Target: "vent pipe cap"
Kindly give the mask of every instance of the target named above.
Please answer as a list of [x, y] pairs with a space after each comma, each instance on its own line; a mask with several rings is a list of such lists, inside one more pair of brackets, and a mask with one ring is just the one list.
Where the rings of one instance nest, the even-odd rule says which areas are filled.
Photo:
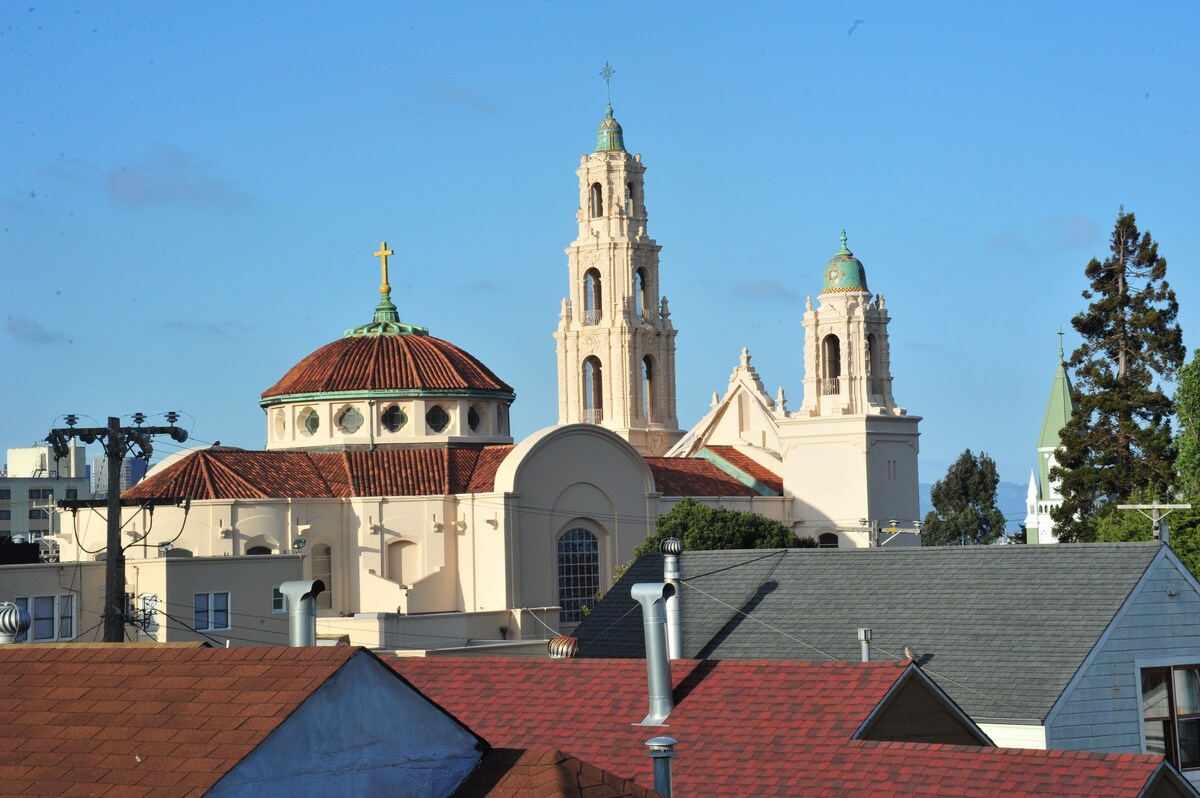
[[660, 544], [660, 552], [665, 555], [670, 555], [677, 556], [681, 554], [683, 550], [683, 543], [679, 538], [670, 537], [663, 540]]
[[13, 643], [16, 638], [28, 630], [31, 624], [31, 617], [25, 609], [13, 603], [5, 601], [0, 604], [0, 644]]
[[579, 651], [579, 644], [577, 639], [573, 637], [564, 635], [560, 635], [550, 639], [547, 643], [547, 650], [550, 657], [554, 659], [562, 659], [577, 658]]

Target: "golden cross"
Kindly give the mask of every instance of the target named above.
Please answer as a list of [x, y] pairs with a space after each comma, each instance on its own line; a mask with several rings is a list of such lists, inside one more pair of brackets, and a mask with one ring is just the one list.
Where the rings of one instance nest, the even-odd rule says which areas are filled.
[[390, 295], [390, 286], [388, 280], [388, 265], [387, 258], [395, 253], [387, 248], [386, 242], [381, 242], [380, 250], [374, 253], [375, 256], [381, 258], [382, 264], [382, 280], [380, 290], [382, 295]]

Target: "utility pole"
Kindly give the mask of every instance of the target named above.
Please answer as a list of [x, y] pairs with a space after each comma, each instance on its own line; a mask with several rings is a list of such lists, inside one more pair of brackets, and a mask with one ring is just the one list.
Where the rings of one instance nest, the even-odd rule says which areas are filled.
[[174, 425], [179, 414], [173, 412], [165, 414], [170, 426], [143, 426], [145, 414], [134, 413], [134, 427], [122, 427], [118, 417], [108, 417], [107, 427], [77, 428], [78, 416], [71, 414], [66, 416], [67, 427], [52, 429], [45, 439], [54, 449], [56, 461], [69, 455], [68, 439], [78, 438], [86, 444], [100, 442], [107, 458], [107, 532], [105, 598], [103, 612], [103, 642], [122, 642], [124, 638], [125, 600], [125, 558], [121, 538], [121, 517], [120, 480], [122, 461], [127, 451], [148, 461], [153, 451], [151, 439], [155, 435], [168, 435], [177, 442], [182, 443], [188, 439], [187, 431]]
[[[1164, 543], [1168, 542], [1167, 537], [1162, 535], [1161, 521], [1168, 515], [1176, 509], [1191, 509], [1191, 504], [1161, 504], [1156, 502], [1152, 504], [1122, 505], [1117, 505], [1117, 509], [1130, 510], [1136, 510], [1152, 521], [1152, 531], [1153, 539]], [[1160, 516], [1160, 510], [1167, 511]]]

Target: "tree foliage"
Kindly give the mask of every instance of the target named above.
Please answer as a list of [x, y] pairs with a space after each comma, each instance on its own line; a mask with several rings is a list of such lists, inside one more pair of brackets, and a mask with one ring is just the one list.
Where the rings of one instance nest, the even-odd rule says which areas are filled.
[[[1106, 542], [1149, 541], [1153, 539], [1152, 521], [1144, 515], [1134, 510], [1119, 510], [1110, 503], [1094, 517], [1096, 540]], [[1191, 572], [1200, 578], [1200, 507], [1189, 510], [1175, 510], [1165, 517], [1169, 530], [1169, 546]]]
[[1176, 443], [1177, 447], [1176, 466], [1177, 487], [1182, 495], [1189, 500], [1200, 500], [1200, 357], [1193, 355], [1193, 360], [1179, 370], [1177, 387], [1174, 399], [1174, 408], [1179, 427]]
[[734, 549], [816, 547], [816, 542], [811, 538], [798, 539], [789, 528], [778, 522], [756, 513], [732, 510], [724, 507], [710, 507], [688, 497], [656, 518], [656, 532], [635, 549], [635, 556], [658, 550], [662, 539], [674, 537], [683, 541], [686, 551]]
[[942, 480], [937, 481], [932, 488], [931, 497], [934, 509], [926, 515], [921, 529], [922, 546], [956, 545], [962, 542], [973, 544], [987, 544], [996, 540], [1003, 532], [1005, 521], [1003, 513], [996, 506], [996, 488], [999, 481], [995, 462], [982, 450], [976, 458], [968, 448], [960, 455]]
[[1071, 321], [1083, 341], [1067, 363], [1074, 370], [1077, 408], [1061, 434], [1062, 442], [1050, 478], [1059, 480], [1063, 503], [1052, 512], [1057, 537], [1063, 542], [1097, 540], [1097, 515], [1105, 505], [1126, 500], [1136, 492], [1166, 498], [1172, 482], [1174, 464], [1170, 419], [1172, 403], [1161, 387], [1162, 380], [1171, 379], [1183, 363], [1184, 353], [1181, 330], [1176, 321], [1178, 305], [1166, 278], [1167, 264], [1149, 233], [1139, 234], [1134, 214], [1121, 209], [1111, 237], [1109, 256], [1102, 262], [1092, 258], [1084, 272], [1091, 286], [1081, 294], [1091, 304]]

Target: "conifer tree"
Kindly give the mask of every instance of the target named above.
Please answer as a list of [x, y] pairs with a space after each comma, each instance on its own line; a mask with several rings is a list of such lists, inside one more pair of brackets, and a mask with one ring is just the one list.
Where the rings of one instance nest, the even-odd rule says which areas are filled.
[[1184, 351], [1175, 296], [1166, 279], [1167, 263], [1149, 233], [1139, 234], [1134, 214], [1121, 208], [1111, 238], [1109, 256], [1102, 262], [1092, 258], [1084, 272], [1091, 286], [1081, 294], [1091, 304], [1071, 322], [1083, 340], [1067, 363], [1073, 370], [1078, 406], [1061, 434], [1062, 440], [1050, 478], [1061, 480], [1062, 505], [1052, 512], [1057, 537], [1064, 542], [1096, 540], [1096, 514], [1135, 495], [1168, 497], [1174, 466], [1170, 419], [1173, 405], [1160, 384], [1172, 378], [1183, 362]]
[[1003, 512], [996, 507], [996, 489], [999, 479], [995, 461], [983, 452], [976, 457], [968, 448], [960, 455], [944, 477], [932, 486], [931, 497], [934, 509], [927, 514], [922, 525], [921, 540], [924, 546], [992, 543], [1003, 533], [1005, 522]]
[[1200, 500], [1200, 356], [1193, 355], [1192, 361], [1179, 370], [1177, 387], [1174, 399], [1174, 409], [1179, 425], [1177, 441], [1176, 474], [1178, 491], [1187, 500]]

